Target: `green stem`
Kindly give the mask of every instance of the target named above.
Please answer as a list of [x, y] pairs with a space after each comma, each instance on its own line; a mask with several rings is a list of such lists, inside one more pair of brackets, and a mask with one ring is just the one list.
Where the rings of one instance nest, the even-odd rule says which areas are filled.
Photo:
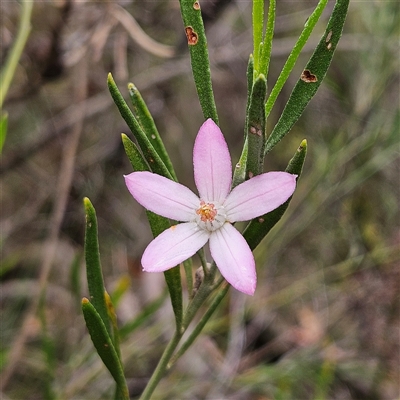
[[289, 76], [293, 68], [302, 49], [306, 43], [313, 30], [323, 11], [328, 1], [329, 0], [320, 0], [317, 6], [314, 11], [308, 19], [301, 34], [289, 56], [267, 101], [265, 107], [265, 113], [267, 119], [277, 98], [282, 88]]
[[184, 332], [179, 332], [176, 330], [174, 334], [164, 352], [156, 368], [145, 389], [140, 397], [140, 400], [146, 400], [150, 399], [157, 385], [164, 375], [168, 364]]
[[145, 400], [150, 399], [155, 389], [169, 367], [171, 358], [181, 339], [187, 327], [190, 323], [197, 312], [204, 303], [205, 300], [216, 287], [216, 286], [210, 278], [205, 278], [197, 293], [188, 306], [183, 317], [183, 322], [180, 329], [176, 329], [174, 334], [164, 352], [156, 368], [140, 398], [140, 400]]
[[207, 267], [207, 262], [204, 251], [204, 247], [197, 252], [197, 253], [200, 259], [201, 264], [204, 272], [204, 276], [207, 276], [209, 272], [208, 268]]
[[171, 359], [169, 363], [167, 368], [170, 369], [173, 365], [187, 350], [193, 343], [199, 335], [206, 324], [210, 318], [229, 290], [230, 286], [226, 281], [223, 287], [217, 294], [211, 304], [209, 308], [203, 316], [190, 335]]
[[187, 328], [193, 319], [197, 312], [204, 303], [207, 298], [216, 287], [214, 281], [216, 270], [217, 269], [212, 267], [216, 264], [213, 263], [207, 275], [205, 275], [204, 280], [196, 294], [187, 307], [183, 317], [182, 327], [185, 329]]
[[16, 40], [14, 44], [10, 53], [9, 57], [6, 62], [4, 68], [1, 72], [0, 81], [0, 111], [2, 108], [3, 102], [5, 97], [7, 93], [12, 80], [19, 60], [31, 30], [30, 18], [34, 2], [31, 0], [26, 0], [22, 2], [22, 14]]

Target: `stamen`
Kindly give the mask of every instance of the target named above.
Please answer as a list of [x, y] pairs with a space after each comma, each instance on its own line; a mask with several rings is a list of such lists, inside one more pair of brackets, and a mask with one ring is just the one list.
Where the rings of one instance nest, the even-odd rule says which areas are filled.
[[200, 203], [200, 207], [197, 211], [196, 209], [196, 214], [199, 215], [202, 222], [212, 222], [215, 218], [218, 212], [215, 208], [214, 204], [210, 203], [206, 203], [202, 200]]
[[214, 231], [218, 229], [225, 223], [226, 219], [226, 214], [225, 210], [223, 206], [216, 202], [211, 203], [211, 202], [200, 201], [200, 207], [196, 211], [196, 221], [199, 227], [205, 230], [210, 231]]

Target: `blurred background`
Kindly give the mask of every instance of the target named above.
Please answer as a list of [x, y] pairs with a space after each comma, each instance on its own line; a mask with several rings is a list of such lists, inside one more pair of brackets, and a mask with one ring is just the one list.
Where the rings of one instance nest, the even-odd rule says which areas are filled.
[[[181, 182], [193, 189], [192, 146], [203, 119], [193, 82], [178, 1], [86, 1], [52, 0], [34, 3], [31, 20], [32, 29], [3, 107], [9, 114], [9, 126], [1, 162], [1, 337], [2, 399], [109, 399], [114, 391], [113, 381], [92, 346], [80, 309], [80, 298], [88, 295], [83, 257], [84, 222], [83, 197], [89, 197], [97, 211], [102, 262], [106, 286], [116, 299], [119, 324], [123, 329], [122, 353], [132, 399], [140, 395], [175, 327], [169, 299], [164, 300], [164, 275], [141, 273], [140, 257], [151, 236], [144, 210], [134, 201], [124, 185], [123, 176], [132, 170], [122, 147], [120, 133], [130, 134], [107, 90], [106, 77], [110, 71], [127, 99], [127, 82], [136, 84], [152, 113]], [[324, 83], [291, 133], [266, 157], [265, 170], [283, 170], [303, 138], [307, 138], [309, 150], [301, 180], [287, 214], [255, 251], [258, 270], [258, 288], [253, 298], [231, 290], [194, 345], [161, 383], [154, 399], [394, 399], [399, 397], [399, 285], [400, 281], [399, 256], [399, 3], [379, 0], [351, 2], [345, 30]], [[234, 162], [239, 158], [243, 139], [246, 94], [246, 65], [252, 49], [251, 0], [205, 0], [201, 2], [208, 38], [212, 76], [220, 122]], [[278, 1], [275, 40], [268, 84], [270, 90], [316, 1]], [[324, 28], [334, 4], [331, 0], [269, 117], [268, 126], [272, 129]], [[1, 31], [0, 52], [3, 65], [17, 32], [21, 11], [18, 1], [3, 1], [0, 5]], [[150, 315], [135, 324], [144, 308]]]

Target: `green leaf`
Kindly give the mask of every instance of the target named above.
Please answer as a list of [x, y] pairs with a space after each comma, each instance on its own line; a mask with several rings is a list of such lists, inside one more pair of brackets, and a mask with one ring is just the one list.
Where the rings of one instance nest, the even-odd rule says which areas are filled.
[[242, 152], [239, 160], [235, 167], [233, 175], [232, 185], [232, 189], [241, 183], [245, 181], [246, 177], [246, 173], [248, 153], [248, 140], [247, 136], [248, 126], [249, 111], [252, 98], [254, 67], [254, 60], [252, 55], [250, 55], [247, 67], [247, 93], [246, 112], [246, 116], [244, 132], [244, 142]]
[[114, 379], [119, 389], [121, 399], [128, 400], [129, 398], [129, 393], [121, 363], [115, 348], [108, 331], [101, 317], [94, 306], [87, 298], [82, 298], [82, 309], [87, 328], [97, 352]]
[[2, 152], [2, 148], [3, 148], [7, 133], [8, 119], [8, 114], [9, 113], [5, 112], [1, 115], [0, 120], [0, 155]]
[[260, 73], [259, 65], [260, 63], [260, 55], [261, 53], [260, 48], [262, 45], [263, 38], [264, 20], [264, 0], [253, 0], [252, 18], [253, 32], [253, 45], [254, 67], [255, 73], [258, 74]]
[[275, 21], [276, 13], [276, 0], [269, 0], [269, 6], [267, 23], [265, 36], [263, 42], [262, 51], [260, 61], [259, 73], [263, 74], [268, 77], [269, 66], [271, 55]]
[[248, 122], [247, 124], [248, 115], [248, 111], [250, 106], [252, 90], [253, 89], [254, 71], [254, 60], [252, 55], [250, 55], [247, 67], [246, 75], [247, 77], [247, 95], [246, 110], [246, 114], [245, 135], [246, 138], [247, 134], [247, 128]]
[[253, 86], [247, 120], [247, 139], [248, 149], [246, 173], [248, 178], [262, 173], [264, 157], [265, 133], [265, 107], [264, 109], [267, 88], [265, 76], [261, 74], [255, 80]]
[[200, 103], [203, 113], [205, 119], [212, 118], [217, 125], [218, 123], [218, 117], [213, 93], [207, 43], [200, 7], [200, 1], [190, 0], [180, 0], [181, 12], [187, 38], [191, 60], [192, 70], [195, 83]]
[[[252, 250], [254, 250], [261, 241], [281, 218], [286, 210], [292, 198], [289, 198], [286, 202], [276, 209], [262, 216], [251, 221], [243, 233], [243, 235]], [[306, 140], [303, 140], [292, 159], [290, 161], [285, 171], [297, 175], [297, 182], [301, 174], [307, 151], [307, 144]]]
[[121, 115], [127, 124], [136, 139], [145, 159], [153, 172], [171, 179], [173, 179], [168, 169], [155, 149], [149, 139], [143, 131], [142, 128], [125, 101], [121, 94], [110, 72], [108, 76], [108, 85], [110, 93]]
[[[180, 327], [182, 322], [183, 307], [181, 277], [179, 265], [169, 270], [164, 272], [164, 274], [169, 290], [172, 304], [176, 320], [176, 324]], [[134, 170], [137, 171], [148, 171], [149, 168], [146, 162], [136, 146], [126, 135], [122, 134], [122, 139], [125, 150]], [[147, 210], [146, 212], [150, 225], [153, 236], [154, 238], [167, 229], [171, 227], [170, 220]]]
[[85, 245], [84, 247], [88, 287], [91, 302], [97, 311], [110, 334], [111, 330], [107, 306], [105, 298], [105, 290], [103, 278], [99, 251], [98, 234], [96, 213], [92, 204], [88, 198], [84, 198], [84, 203], [86, 219]]
[[239, 160], [235, 166], [233, 175], [232, 184], [232, 189], [241, 183], [245, 181], [246, 177], [247, 160], [248, 156], [248, 138], [246, 137], [244, 145], [242, 151], [242, 153]]
[[7, 58], [4, 63], [0, 72], [0, 112], [2, 109], [4, 100], [10, 86], [19, 61], [28, 38], [31, 31], [31, 23], [30, 21], [34, 2], [32, 1], [26, 0], [21, 2], [21, 17], [16, 38], [11, 48], [8, 52]]
[[[182, 323], [183, 308], [182, 287], [180, 269], [179, 265], [164, 272], [164, 276], [166, 280], [168, 287], [175, 316], [176, 322], [177, 327], [180, 327]], [[167, 229], [171, 229], [171, 226], [169, 220], [154, 213], [146, 210], [147, 217], [149, 221], [153, 236], [156, 237]]]
[[178, 330], [182, 325], [183, 312], [182, 289], [181, 276], [180, 271], [180, 267], [179, 265], [175, 267], [168, 270], [164, 272], [164, 274], [168, 287], [175, 316], [176, 324]]
[[133, 83], [129, 83], [128, 86], [129, 95], [132, 103], [133, 108], [133, 112], [143, 131], [149, 140], [167, 168], [174, 180], [178, 180], [177, 179], [172, 163], [166, 150], [163, 142], [157, 129], [154, 121], [148, 108], [141, 95], [139, 91]]
[[184, 269], [186, 278], [187, 289], [190, 297], [191, 295], [192, 297], [193, 289], [193, 265], [192, 258], [188, 258], [190, 259], [184, 261], [183, 264]]
[[105, 297], [107, 308], [109, 320], [110, 320], [113, 334], [112, 334], [111, 338], [113, 342], [114, 347], [119, 358], [120, 360], [121, 358], [120, 347], [120, 340], [117, 321], [117, 316], [114, 305], [110, 296], [106, 290], [105, 295]]
[[136, 144], [131, 141], [129, 137], [125, 134], [121, 134], [122, 142], [127, 156], [131, 164], [134, 171], [151, 171], [150, 167], [145, 160], [143, 156], [137, 147]]
[[273, 106], [284, 84], [288, 78], [293, 68], [302, 49], [306, 43], [327, 4], [328, 0], [320, 0], [317, 5], [314, 11], [307, 20], [301, 33], [300, 36], [292, 50], [278, 78], [276, 83], [271, 92], [265, 106], [266, 117], [268, 117]]
[[315, 94], [322, 82], [330, 65], [335, 50], [342, 33], [343, 27], [347, 13], [349, 0], [337, 0], [325, 32], [312, 56], [304, 69], [306, 73], [301, 77], [293, 90], [289, 99], [279, 120], [275, 126], [271, 134], [267, 140], [265, 151], [267, 153], [286, 135], [300, 117], [309, 102]]
[[172, 366], [187, 350], [194, 342], [200, 334], [202, 330], [213, 314], [229, 290], [230, 286], [226, 281], [218, 290], [210, 305], [205, 313], [201, 318], [192, 331], [189, 336], [179, 349], [174, 355], [171, 359], [169, 366]]

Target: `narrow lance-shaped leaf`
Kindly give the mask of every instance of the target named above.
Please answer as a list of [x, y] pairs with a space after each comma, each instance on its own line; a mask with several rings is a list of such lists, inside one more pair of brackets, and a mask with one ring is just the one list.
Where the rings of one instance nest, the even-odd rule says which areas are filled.
[[[182, 322], [183, 309], [182, 290], [180, 271], [179, 266], [163, 272], [167, 283], [175, 316], [177, 326], [180, 327]], [[149, 168], [146, 162], [136, 146], [127, 136], [123, 134], [122, 139], [125, 150], [135, 172], [136, 171], [149, 171]], [[170, 227], [169, 219], [163, 217], [149, 211], [145, 211], [154, 237], [158, 236], [162, 232]]]
[[134, 135], [145, 158], [152, 171], [167, 178], [172, 179], [172, 176], [150, 141], [142, 129], [142, 128], [125, 101], [113, 79], [112, 75], [108, 74], [108, 86], [112, 97], [121, 115]]
[[[286, 210], [291, 200], [291, 196], [287, 201], [275, 210], [251, 221], [249, 225], [246, 228], [243, 234], [251, 249], [254, 250], [261, 241], [281, 218]], [[301, 174], [307, 151], [307, 144], [306, 140], [303, 140], [292, 159], [290, 161], [285, 171], [297, 175], [297, 181]]]
[[128, 86], [129, 95], [132, 103], [133, 108], [133, 112], [143, 131], [149, 140], [167, 168], [174, 180], [178, 180], [177, 179], [172, 163], [166, 150], [163, 142], [158, 131], [153, 118], [150, 112], [139, 91], [133, 83], [129, 83]]
[[299, 119], [305, 108], [317, 91], [325, 76], [330, 65], [335, 50], [342, 33], [343, 27], [347, 13], [349, 0], [337, 0], [325, 32], [312, 56], [306, 66], [289, 99], [279, 120], [275, 126], [271, 134], [267, 140], [265, 151], [267, 153], [288, 133], [298, 119]]
[[251, 177], [262, 173], [264, 156], [265, 134], [265, 111], [264, 107], [267, 87], [266, 86], [266, 80], [264, 75], [259, 75], [254, 82], [251, 97], [247, 120], [247, 143], [248, 147], [247, 166], [246, 168], [247, 172], [247, 177]]
[[254, 70], [256, 74], [260, 74], [260, 68], [259, 70], [260, 62], [260, 53], [261, 55], [260, 47], [262, 44], [263, 39], [264, 17], [264, 0], [253, 0], [252, 16], [253, 34], [253, 46], [254, 66]]
[[119, 333], [118, 329], [117, 316], [114, 305], [110, 296], [106, 290], [105, 294], [105, 298], [108, 312], [109, 320], [110, 320], [113, 334], [111, 338], [113, 342], [114, 347], [119, 358], [121, 361], [120, 342]]
[[250, 55], [247, 67], [247, 73], [246, 71], [247, 81], [247, 91], [246, 112], [246, 116], [244, 132], [244, 137], [246, 138], [247, 137], [248, 117], [251, 100], [251, 96], [253, 87], [253, 82], [254, 76], [253, 78], [254, 70], [254, 60], [252, 55]]
[[287, 60], [284, 65], [275, 85], [272, 89], [265, 106], [266, 117], [267, 119], [276, 100], [291, 72], [299, 56], [302, 49], [306, 43], [327, 4], [328, 0], [319, 0], [319, 1], [314, 11], [307, 20], [301, 33], [299, 38], [295, 44]]
[[32, 28], [31, 21], [31, 16], [34, 2], [26, 0], [21, 3], [22, 12], [16, 37], [11, 49], [8, 49], [6, 61], [2, 60], [2, 67], [0, 73], [0, 113], [3, 108], [3, 104], [5, 97], [7, 94], [17, 67], [20, 58]]
[[245, 140], [241, 156], [240, 156], [239, 160], [235, 166], [233, 174], [232, 185], [232, 189], [241, 183], [245, 181], [246, 177], [247, 160], [248, 156], [248, 139], [246, 136]]
[[181, 12], [188, 44], [189, 48], [193, 75], [200, 103], [203, 113], [205, 119], [212, 118], [217, 125], [218, 123], [218, 117], [213, 93], [207, 43], [201, 12], [200, 1], [190, 0], [180, 0]]
[[248, 124], [249, 112], [252, 96], [253, 84], [254, 64], [254, 60], [252, 55], [250, 55], [247, 67], [247, 94], [246, 111], [246, 115], [244, 131], [244, 142], [242, 152], [238, 162], [237, 163], [234, 170], [232, 184], [232, 189], [241, 183], [245, 181], [246, 177], [246, 173], [248, 152]]
[[265, 35], [263, 41], [262, 51], [260, 59], [260, 63], [259, 72], [265, 75], [268, 82], [268, 77], [269, 65], [271, 56], [272, 48], [272, 42], [273, 38], [275, 21], [276, 11], [276, 0], [270, 0], [269, 5], [266, 30]]
[[114, 379], [119, 389], [121, 399], [129, 399], [129, 393], [121, 363], [110, 336], [102, 319], [94, 307], [87, 298], [82, 298], [82, 310], [86, 324], [93, 343], [100, 357]]
[[88, 286], [91, 302], [100, 316], [109, 333], [111, 332], [110, 322], [108, 316], [108, 312], [105, 297], [105, 290], [100, 259], [98, 239], [98, 234], [96, 213], [92, 204], [88, 198], [84, 198], [84, 203], [86, 219], [85, 246], [84, 252], [85, 252], [86, 269]]

